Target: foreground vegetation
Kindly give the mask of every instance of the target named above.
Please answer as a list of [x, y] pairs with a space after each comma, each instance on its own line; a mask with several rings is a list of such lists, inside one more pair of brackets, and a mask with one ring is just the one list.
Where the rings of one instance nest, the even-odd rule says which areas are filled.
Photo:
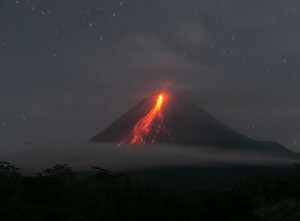
[[258, 220], [269, 221], [300, 221], [300, 167], [296, 166], [294, 172], [285, 178], [259, 175], [245, 178], [229, 189], [218, 191], [183, 190], [171, 187], [164, 187], [139, 181], [134, 181], [125, 175], [112, 173], [101, 168], [93, 167], [96, 173], [85, 179], [78, 179], [67, 165], [57, 165], [31, 177], [23, 176], [18, 168], [6, 162], [0, 162], [0, 220], [25, 220], [62, 220], [66, 221], [105, 220], [144, 220], [207, 220], [212, 221], [216, 220], [229, 221], [241, 220], [246, 221]]

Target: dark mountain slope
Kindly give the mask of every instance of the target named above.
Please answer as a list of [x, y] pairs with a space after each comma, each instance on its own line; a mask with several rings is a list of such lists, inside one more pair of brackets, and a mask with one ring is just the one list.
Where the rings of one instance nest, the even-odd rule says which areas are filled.
[[[275, 142], [267, 141], [257, 141], [235, 131], [218, 120], [213, 116], [193, 103], [187, 102], [182, 99], [176, 97], [168, 96], [168, 99], [164, 100], [161, 110], [162, 119], [165, 127], [168, 132], [168, 136], [164, 133], [159, 134], [156, 136], [155, 143], [169, 143], [188, 146], [190, 145], [197, 146], [216, 146], [220, 148], [256, 151], [266, 151], [277, 155], [288, 156], [297, 156], [297, 154]], [[147, 98], [145, 98], [138, 104], [122, 116], [106, 129], [91, 139], [90, 141], [97, 142], [119, 142], [121, 138], [131, 133], [136, 123], [148, 113], [155, 105], [157, 95], [154, 95]], [[151, 143], [151, 140], [146, 138], [146, 143]], [[160, 123], [154, 120], [152, 124]], [[156, 128], [156, 126], [152, 125], [151, 128]]]

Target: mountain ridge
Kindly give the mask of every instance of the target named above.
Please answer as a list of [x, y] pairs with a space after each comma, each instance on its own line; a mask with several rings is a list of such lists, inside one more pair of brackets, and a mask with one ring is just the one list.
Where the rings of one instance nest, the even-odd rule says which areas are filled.
[[[179, 97], [168, 96], [168, 97], [162, 107], [162, 111], [163, 123], [171, 137], [167, 137], [166, 135], [158, 134], [154, 143], [164, 143], [189, 146], [213, 146], [224, 149], [232, 149], [256, 151], [264, 151], [285, 156], [299, 157], [300, 155], [278, 143], [273, 141], [260, 141], [250, 138], [245, 135], [234, 130], [200, 107], [192, 102], [188, 102]], [[131, 133], [137, 122], [147, 114], [155, 104], [157, 95], [152, 95], [143, 99], [135, 106], [120, 117], [108, 127], [100, 133], [93, 137], [88, 141], [95, 142], [118, 142], [125, 136], [127, 136]], [[146, 143], [153, 143], [153, 138], [145, 138]], [[157, 122], [153, 120], [151, 128], [158, 128], [159, 125], [154, 127]]]

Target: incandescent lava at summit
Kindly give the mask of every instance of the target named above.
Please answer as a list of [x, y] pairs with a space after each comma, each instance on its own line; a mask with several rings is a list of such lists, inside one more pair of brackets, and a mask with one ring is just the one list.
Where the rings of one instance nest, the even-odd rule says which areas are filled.
[[136, 123], [134, 127], [128, 134], [121, 138], [121, 139], [118, 145], [119, 146], [123, 144], [130, 144], [147, 143], [152, 142], [150, 143], [155, 143], [159, 141], [158, 139], [162, 134], [166, 134], [167, 135], [168, 133], [165, 127], [162, 112], [163, 105], [167, 94], [161, 93], [157, 96], [155, 96], [156, 100], [156, 102], [152, 109], [143, 117]]

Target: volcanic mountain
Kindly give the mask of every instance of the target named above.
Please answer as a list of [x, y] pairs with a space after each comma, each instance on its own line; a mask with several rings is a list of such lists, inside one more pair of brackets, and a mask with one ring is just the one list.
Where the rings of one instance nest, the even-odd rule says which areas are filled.
[[125, 144], [150, 143], [168, 143], [187, 146], [213, 146], [219, 148], [231, 150], [240, 150], [266, 152], [277, 155], [291, 157], [295, 157], [299, 155], [286, 148], [278, 143], [270, 141], [257, 141], [235, 131], [218, 120], [213, 116], [193, 103], [185, 101], [186, 100], [171, 95], [167, 93], [162, 93], [147, 97], [122, 116], [106, 129], [91, 139], [92, 142], [112, 142], [117, 143], [117, 147]]

